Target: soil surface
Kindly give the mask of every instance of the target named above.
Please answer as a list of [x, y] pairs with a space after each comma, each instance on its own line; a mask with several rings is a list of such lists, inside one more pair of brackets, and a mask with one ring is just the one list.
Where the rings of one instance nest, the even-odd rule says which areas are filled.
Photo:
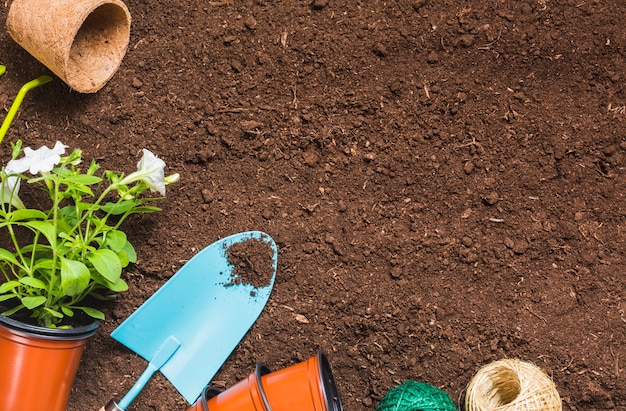
[[240, 242], [236, 242], [229, 246], [226, 252], [226, 257], [229, 263], [232, 267], [231, 278], [229, 282], [224, 285], [227, 286], [238, 284], [247, 284], [251, 285], [255, 288], [262, 288], [270, 285], [271, 279], [275, 274], [274, 260], [275, 256], [275, 251], [271, 248], [270, 244], [262, 239], [250, 239]]
[[[537, 363], [554, 379], [566, 410], [626, 410], [626, 2], [619, 0], [465, 0], [163, 1], [127, 0], [133, 19], [129, 49], [118, 71], [103, 89], [93, 95], [73, 92], [60, 79], [29, 92], [3, 145], [2, 162], [8, 160], [8, 142], [20, 139], [33, 148], [59, 140], [116, 171], [133, 171], [144, 147], [166, 161], [166, 173], [180, 172], [182, 181], [168, 188], [162, 212], [128, 219], [125, 227], [140, 259], [123, 273], [131, 289], [105, 308], [108, 316], [87, 346], [70, 399], [69, 411], [97, 410], [111, 398], [122, 398], [147, 363], [110, 337], [110, 333], [200, 249], [227, 235], [250, 230], [265, 231], [280, 249], [276, 282], [265, 310], [212, 381], [224, 389], [247, 377], [261, 361], [275, 371], [308, 359], [322, 349], [327, 353], [346, 410], [373, 410], [389, 389], [407, 380], [424, 381], [446, 391], [460, 405], [466, 385], [481, 366], [508, 356]], [[0, 37], [0, 62], [8, 67], [0, 82], [0, 102], [6, 111], [22, 84], [49, 71], [3, 33]], [[189, 406], [165, 378], [157, 373], [128, 411], [185, 410]], [[0, 16], [5, 20], [8, 6], [0, 7]]]

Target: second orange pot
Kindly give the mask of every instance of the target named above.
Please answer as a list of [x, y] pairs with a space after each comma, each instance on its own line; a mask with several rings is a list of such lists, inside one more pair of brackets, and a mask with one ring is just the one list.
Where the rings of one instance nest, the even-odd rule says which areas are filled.
[[216, 395], [216, 393], [212, 387], [207, 387], [202, 396], [188, 411], [269, 411], [270, 409], [264, 397], [263, 397], [259, 383], [261, 376], [270, 373], [269, 368], [262, 364], [258, 364], [254, 372], [250, 374], [247, 378], [240, 381], [232, 387], [225, 391]]
[[0, 393], [0, 410], [5, 411], [43, 410], [50, 411], [65, 411], [74, 379], [87, 341], [96, 331], [97, 321], [88, 326], [71, 329], [51, 329], [29, 325], [0, 315]]
[[327, 356], [320, 350], [317, 355], [306, 361], [272, 373], [265, 364], [257, 364], [255, 371], [246, 378], [222, 393], [209, 385], [204, 391], [202, 396], [188, 411], [339, 411], [343, 410], [340, 398]]

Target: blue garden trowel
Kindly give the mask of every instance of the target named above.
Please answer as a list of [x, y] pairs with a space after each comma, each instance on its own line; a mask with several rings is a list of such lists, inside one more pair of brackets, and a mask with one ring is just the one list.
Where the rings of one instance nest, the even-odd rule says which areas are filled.
[[[259, 316], [269, 298], [275, 278], [277, 266], [277, 248], [271, 237], [263, 232], [251, 231], [233, 235], [216, 242], [201, 251], [181, 267], [179, 271], [112, 332], [111, 336], [149, 362], [148, 366], [128, 393], [117, 403], [112, 400], [101, 411], [124, 411], [131, 403], [147, 383], [155, 372], [160, 371], [189, 403], [193, 404]], [[266, 284], [256, 286], [233, 280], [234, 265], [228, 260], [228, 250], [233, 244], [259, 239], [267, 244], [272, 254], [272, 272], [264, 276]]]

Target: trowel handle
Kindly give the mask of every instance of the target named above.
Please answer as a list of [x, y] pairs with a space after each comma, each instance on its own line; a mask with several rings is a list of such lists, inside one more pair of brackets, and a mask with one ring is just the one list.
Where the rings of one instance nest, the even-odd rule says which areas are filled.
[[99, 411], [124, 411], [123, 409], [119, 408], [119, 406], [115, 403], [116, 402], [112, 400], [108, 402], [106, 406], [102, 407]]
[[[131, 403], [137, 396], [146, 385], [151, 378], [160, 367], [156, 367], [151, 363], [150, 363], [135, 383], [124, 397], [120, 400], [119, 405], [116, 405], [120, 411], [124, 411]], [[112, 410], [117, 411], [115, 408]]]
[[105, 409], [104, 411], [123, 411], [130, 406], [131, 403], [146, 385], [154, 374], [171, 358], [181, 345], [180, 341], [173, 336], [169, 336], [156, 351], [154, 355], [146, 368], [135, 383], [127, 393], [112, 410]]

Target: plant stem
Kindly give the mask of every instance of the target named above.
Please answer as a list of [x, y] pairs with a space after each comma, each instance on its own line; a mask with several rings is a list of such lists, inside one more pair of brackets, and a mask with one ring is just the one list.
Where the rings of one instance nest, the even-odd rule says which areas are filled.
[[48, 286], [48, 293], [45, 307], [49, 307], [57, 300], [53, 298], [53, 289], [55, 285], [58, 268], [57, 269], [58, 253], [57, 243], [58, 235], [58, 216], [60, 200], [59, 195], [59, 182], [57, 178], [53, 178], [53, 202], [52, 206], [53, 218], [53, 235], [51, 240], [53, 244], [50, 244], [52, 251], [52, 268], [50, 276], [50, 280]]

